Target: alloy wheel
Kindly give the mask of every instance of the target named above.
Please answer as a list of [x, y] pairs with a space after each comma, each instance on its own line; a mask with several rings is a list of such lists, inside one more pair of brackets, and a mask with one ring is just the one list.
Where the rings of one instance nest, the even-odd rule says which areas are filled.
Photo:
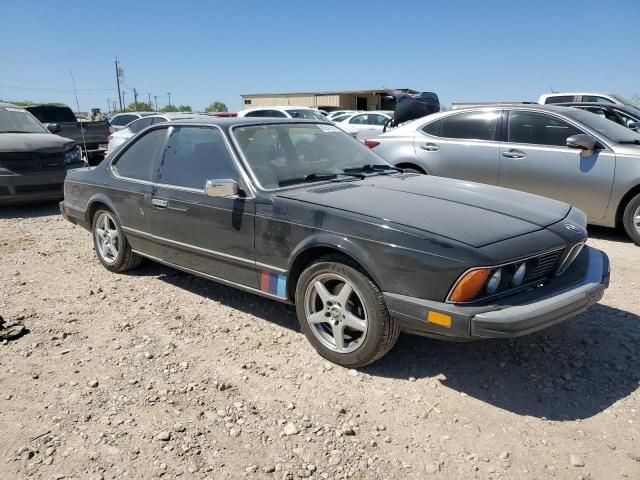
[[95, 225], [95, 230], [94, 234], [98, 251], [98, 253], [104, 262], [111, 264], [115, 263], [118, 257], [121, 242], [120, 241], [120, 233], [113, 217], [108, 212], [102, 212], [97, 219]]
[[309, 284], [305, 293], [305, 317], [313, 335], [325, 346], [336, 353], [349, 353], [358, 349], [362, 344], [366, 336], [368, 325], [368, 317], [364, 302], [360, 293], [354, 285], [341, 276], [331, 273], [327, 273], [316, 276]]

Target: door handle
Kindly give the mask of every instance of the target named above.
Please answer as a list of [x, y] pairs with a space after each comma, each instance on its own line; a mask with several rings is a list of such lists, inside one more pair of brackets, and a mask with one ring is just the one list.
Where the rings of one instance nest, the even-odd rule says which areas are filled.
[[432, 151], [430, 152], [437, 151], [441, 148], [436, 144], [432, 143], [428, 143], [426, 144], [420, 145], [420, 148], [426, 151]]
[[521, 151], [512, 149], [508, 151], [502, 152], [502, 156], [509, 158], [515, 159], [519, 159], [527, 157], [525, 153]]
[[168, 201], [164, 199], [154, 198], [151, 201], [152, 205], [157, 208], [163, 209], [167, 207], [168, 205]]

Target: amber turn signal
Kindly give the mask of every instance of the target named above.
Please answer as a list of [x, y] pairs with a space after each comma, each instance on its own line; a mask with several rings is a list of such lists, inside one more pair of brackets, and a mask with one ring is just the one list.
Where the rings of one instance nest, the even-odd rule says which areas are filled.
[[459, 303], [471, 301], [478, 295], [485, 284], [492, 269], [484, 268], [467, 271], [457, 282], [448, 298], [449, 302]]

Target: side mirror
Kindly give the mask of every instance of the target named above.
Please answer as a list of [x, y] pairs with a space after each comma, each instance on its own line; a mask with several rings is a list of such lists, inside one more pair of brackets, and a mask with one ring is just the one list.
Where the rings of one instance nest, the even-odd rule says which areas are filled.
[[239, 187], [238, 183], [234, 180], [230, 179], [211, 179], [206, 181], [205, 188], [206, 194], [211, 197], [232, 197], [238, 195], [239, 191]]
[[60, 132], [61, 130], [61, 128], [59, 124], [57, 123], [45, 123], [44, 125], [51, 133], [55, 134]]
[[577, 134], [567, 138], [566, 143], [567, 147], [572, 148], [588, 151], [594, 150], [597, 143], [597, 140], [593, 137], [589, 135], [585, 134]]
[[628, 124], [628, 128], [634, 131], [639, 132], [640, 132], [640, 122], [631, 122]]

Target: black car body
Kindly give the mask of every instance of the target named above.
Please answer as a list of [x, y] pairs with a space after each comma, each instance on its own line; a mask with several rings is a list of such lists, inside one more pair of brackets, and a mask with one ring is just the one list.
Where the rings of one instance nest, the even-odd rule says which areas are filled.
[[68, 170], [84, 166], [79, 148], [73, 140], [52, 134], [29, 113], [21, 107], [5, 103], [0, 103], [0, 205], [45, 200], [57, 200], [63, 197], [63, 183]]
[[640, 109], [627, 105], [607, 104], [591, 102], [568, 102], [555, 104], [557, 105], [577, 108], [594, 113], [614, 122], [640, 133]]
[[[608, 284], [609, 270], [606, 254], [585, 245], [585, 214], [567, 204], [517, 191], [455, 180], [400, 172], [332, 125], [314, 121], [246, 119], [216, 119], [168, 122], [144, 130], [97, 167], [77, 170], [67, 177], [61, 211], [68, 220], [93, 231], [97, 250], [106, 252], [118, 241], [118, 252], [104, 265], [116, 272], [134, 266], [137, 254], [206, 278], [282, 301], [296, 303], [303, 331], [322, 355], [344, 365], [357, 366], [377, 359], [393, 345], [399, 329], [453, 340], [522, 335], [579, 313], [598, 300]], [[332, 330], [355, 304], [371, 305], [378, 301], [375, 312], [355, 308], [368, 323], [365, 340], [377, 336], [382, 347], [362, 353], [348, 351], [346, 345], [359, 336], [350, 329], [343, 350], [335, 340], [335, 352], [327, 351]], [[349, 150], [348, 158], [377, 162], [326, 176], [308, 170], [308, 165], [321, 163], [319, 149]], [[305, 313], [320, 320], [326, 306], [326, 321], [336, 321], [313, 338], [304, 322]], [[359, 296], [338, 302], [348, 279]], [[216, 135], [216, 143], [189, 145], [196, 135]], [[328, 295], [314, 279], [326, 279], [333, 290]], [[294, 140], [287, 146], [281, 145], [284, 131]], [[221, 158], [228, 159], [218, 165], [201, 165]], [[302, 163], [304, 175], [297, 177], [298, 162]], [[373, 322], [383, 318], [384, 332]], [[296, 154], [283, 160], [286, 151], [293, 149]], [[316, 307], [313, 288], [322, 301]], [[491, 293], [488, 284], [499, 277]], [[327, 143], [322, 135], [333, 135]]]

